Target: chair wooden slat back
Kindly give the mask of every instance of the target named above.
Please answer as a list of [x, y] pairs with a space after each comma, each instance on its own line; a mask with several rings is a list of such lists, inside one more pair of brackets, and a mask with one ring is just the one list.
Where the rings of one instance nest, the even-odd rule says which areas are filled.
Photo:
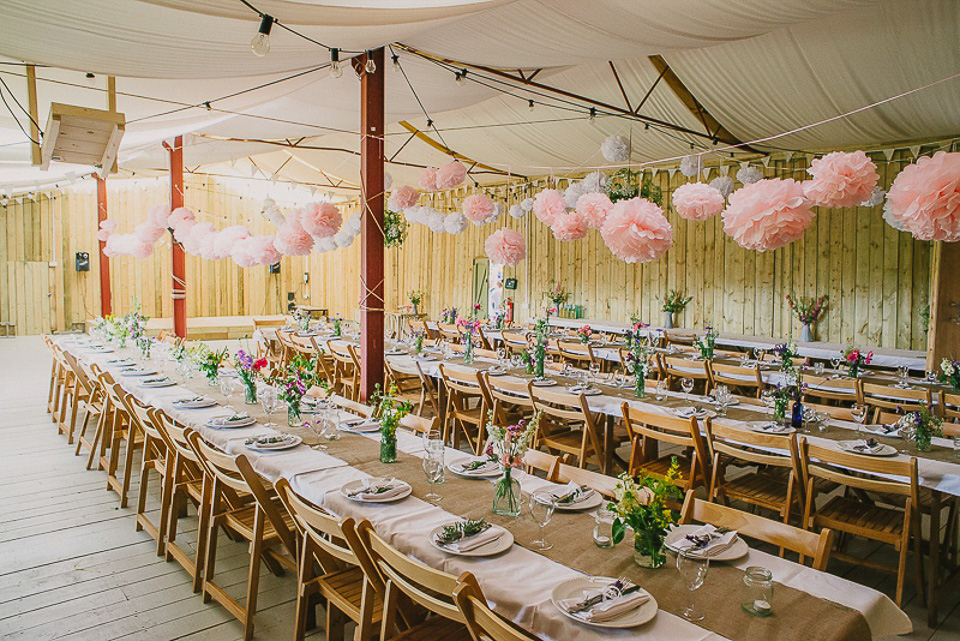
[[702, 360], [692, 360], [685, 358], [673, 356], [662, 356], [661, 361], [663, 365], [664, 373], [668, 379], [672, 381], [684, 378], [690, 378], [696, 381], [705, 381], [709, 384], [710, 380], [709, 365], [708, 361]]
[[[760, 465], [793, 469], [797, 451], [795, 434], [787, 435], [767, 434], [746, 429], [719, 424], [711, 421], [706, 426], [706, 431], [708, 450], [712, 457], [723, 454], [739, 461]], [[780, 454], [776, 451], [783, 451], [787, 454]]]
[[[683, 418], [645, 411], [635, 408], [624, 402], [621, 407], [625, 423], [633, 441], [633, 448], [629, 467], [632, 474], [649, 466], [645, 465], [655, 459], [657, 444], [661, 442], [685, 448], [692, 448], [693, 454], [689, 461], [689, 469], [681, 470], [684, 486], [694, 487], [707, 481], [709, 466], [708, 451], [696, 417]], [[665, 461], [664, 456], [656, 460]]]
[[679, 521], [682, 525], [697, 522], [737, 530], [739, 534], [789, 550], [798, 554], [801, 559], [810, 556], [813, 560], [812, 565], [815, 570], [826, 571], [833, 539], [833, 531], [825, 527], [818, 534], [760, 516], [715, 503], [709, 502], [696, 498], [694, 490], [689, 490], [686, 495]]
[[713, 386], [724, 384], [732, 388], [743, 391], [752, 390], [755, 396], [759, 397], [761, 392], [765, 385], [758, 366], [750, 367], [736, 366], [713, 361], [710, 365], [710, 370]]
[[373, 416], [375, 408], [358, 402], [338, 394], [332, 394], [327, 399], [328, 402], [346, 411], [354, 413], [367, 418]]
[[525, 335], [523, 332], [516, 330], [504, 330], [502, 333], [502, 339], [507, 349], [516, 352], [524, 351], [527, 346], [527, 340]]
[[407, 414], [399, 421], [399, 426], [405, 428], [418, 434], [422, 434], [432, 432], [441, 432], [441, 422], [439, 417], [424, 418], [415, 414]]
[[[907, 461], [894, 460], [871, 457], [843, 451], [830, 447], [812, 444], [802, 437], [799, 443], [800, 460], [803, 478], [809, 492], [809, 484], [818, 479], [870, 492], [902, 496], [910, 499], [916, 507], [919, 502], [919, 489], [917, 459], [912, 457]], [[889, 478], [897, 477], [906, 478], [906, 482]]]
[[944, 418], [955, 421], [960, 420], [960, 393], [953, 393], [942, 391], [940, 393], [940, 405]]
[[804, 375], [803, 382], [805, 387], [804, 394], [804, 400], [811, 398], [816, 399], [842, 402], [851, 404], [860, 402], [862, 396], [860, 379], [836, 378], [830, 378], [822, 376]]
[[462, 337], [458, 327], [454, 324], [437, 323], [440, 336], [445, 341], [456, 344], [460, 343]]
[[573, 482], [578, 484], [588, 486], [602, 495], [607, 499], [614, 499], [616, 487], [618, 481], [616, 478], [597, 472], [590, 470], [576, 467], [568, 464], [560, 463], [557, 468], [556, 473], [552, 480], [559, 483], [566, 483]]
[[570, 365], [581, 368], [589, 367], [590, 363], [594, 362], [595, 358], [592, 347], [588, 344], [584, 344], [579, 342], [560, 340], [556, 342], [558, 350], [563, 360]]
[[492, 402], [492, 409], [495, 421], [500, 425], [508, 424], [518, 412], [522, 416], [531, 416], [534, 410], [532, 401], [529, 395], [529, 388], [526, 380], [491, 376], [484, 372], [483, 377]]
[[902, 389], [887, 385], [869, 383], [863, 382], [862, 387], [862, 394], [863, 402], [872, 409], [875, 418], [883, 410], [899, 413], [905, 413], [923, 408], [932, 409], [932, 399], [931, 390], [926, 387], [919, 389]]
[[343, 565], [358, 566], [359, 562], [355, 553], [349, 548], [344, 540], [340, 522], [336, 517], [301, 498], [292, 488], [287, 480], [281, 477], [274, 484], [275, 490], [281, 501], [288, 511], [301, 534], [310, 538], [311, 542], [323, 552], [317, 559], [325, 572], [330, 572], [340, 569]]
[[216, 481], [241, 496], [253, 496], [249, 486], [242, 476], [236, 462], [236, 456], [225, 453], [206, 442], [198, 432], [190, 431], [187, 435], [188, 441], [194, 449], [195, 454], [207, 473], [211, 475]]
[[[531, 380], [528, 384], [528, 393], [535, 411], [541, 412], [540, 424], [536, 440], [537, 445], [545, 445], [548, 449], [562, 452], [566, 455], [575, 457], [580, 467], [585, 467], [591, 457], [597, 465], [602, 467], [602, 455], [603, 451], [594, 414], [590, 411], [585, 395], [555, 391], [548, 388], [536, 387]], [[578, 430], [583, 431], [577, 439]]]
[[533, 474], [535, 470], [543, 472], [547, 480], [554, 480], [559, 463], [559, 457], [545, 452], [530, 448], [524, 454], [523, 459], [525, 470], [528, 474]]
[[472, 584], [460, 583], [454, 593], [454, 599], [462, 614], [473, 641], [540, 641], [539, 638], [520, 629], [513, 623], [505, 619], [489, 608], [485, 599]]

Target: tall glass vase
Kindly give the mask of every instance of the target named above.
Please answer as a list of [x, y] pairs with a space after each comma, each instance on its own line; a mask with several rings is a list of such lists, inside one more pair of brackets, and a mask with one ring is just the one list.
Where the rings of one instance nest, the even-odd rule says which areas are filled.
[[258, 403], [257, 394], [256, 384], [252, 382], [248, 384], [246, 382], [244, 385], [245, 397], [245, 404], [251, 405], [255, 405]]
[[502, 476], [495, 484], [493, 500], [493, 513], [498, 515], [519, 516], [521, 509], [521, 489], [519, 481], [513, 478], [511, 474], [512, 468], [506, 468]]
[[634, 395], [638, 398], [643, 398], [645, 395], [645, 378], [642, 372], [635, 376]]
[[474, 359], [474, 349], [472, 337], [472, 332], [465, 335], [466, 341], [464, 345], [464, 361], [467, 365], [473, 363]]
[[637, 564], [645, 568], [655, 569], [663, 566], [666, 561], [666, 555], [664, 549], [664, 532], [635, 531], [634, 544], [634, 559]]
[[386, 431], [381, 431], [380, 451], [379, 456], [381, 463], [395, 463], [397, 459], [397, 440], [395, 432], [391, 435]]
[[291, 427], [296, 427], [300, 426], [301, 412], [298, 404], [288, 404], [287, 413], [287, 424]]

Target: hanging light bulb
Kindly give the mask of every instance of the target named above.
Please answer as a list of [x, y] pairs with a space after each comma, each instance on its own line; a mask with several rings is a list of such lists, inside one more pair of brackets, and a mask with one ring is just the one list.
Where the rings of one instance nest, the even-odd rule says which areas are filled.
[[333, 77], [338, 78], [342, 77], [343, 72], [339, 56], [339, 48], [330, 48], [331, 59], [330, 72]]
[[366, 59], [366, 62], [364, 66], [364, 69], [367, 74], [374, 74], [377, 69], [376, 64], [373, 57], [373, 50], [367, 50], [365, 55]]
[[591, 122], [595, 121], [597, 113], [595, 106], [590, 108], [589, 117], [589, 121]]
[[467, 69], [463, 69], [456, 74], [456, 81], [458, 85], [463, 85], [467, 74]]
[[528, 107], [531, 112], [534, 111], [535, 105], [533, 98], [528, 101]]
[[394, 70], [397, 71], [401, 71], [401, 68], [399, 60], [399, 55], [394, 53], [391, 57], [392, 62]]
[[253, 53], [259, 57], [265, 56], [270, 50], [269, 36], [274, 20], [272, 16], [263, 13], [258, 32], [251, 41], [251, 49]]
[[88, 72], [85, 74], [85, 78], [88, 85], [92, 87], [96, 85], [96, 76], [92, 72]]

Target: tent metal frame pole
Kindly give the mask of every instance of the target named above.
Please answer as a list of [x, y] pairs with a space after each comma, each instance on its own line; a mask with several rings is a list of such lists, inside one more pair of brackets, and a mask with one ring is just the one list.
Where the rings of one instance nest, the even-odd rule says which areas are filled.
[[[384, 255], [385, 251], [383, 230], [384, 212], [384, 140], [385, 124], [384, 49], [380, 48], [351, 60], [361, 79], [361, 195], [364, 208], [361, 231], [361, 297], [360, 302], [361, 348], [360, 396], [362, 401], [368, 401], [379, 384], [382, 390], [384, 379]], [[367, 56], [371, 56], [376, 65], [374, 74], [364, 71]]]
[[[173, 305], [173, 327], [175, 335], [181, 338], [186, 338], [187, 334], [185, 301], [186, 302], [185, 254], [183, 248], [173, 237], [171, 229], [172, 251], [172, 273], [171, 294]], [[183, 141], [182, 136], [177, 136], [172, 145], [165, 142], [163, 144], [169, 155], [169, 168], [171, 187], [170, 207], [172, 211], [184, 205], [184, 184]]]
[[[103, 252], [107, 242], [99, 241], [99, 273], [101, 318], [112, 314], [112, 297], [110, 276], [109, 257]], [[97, 209], [98, 225], [108, 218], [106, 178], [95, 174], [97, 185]]]

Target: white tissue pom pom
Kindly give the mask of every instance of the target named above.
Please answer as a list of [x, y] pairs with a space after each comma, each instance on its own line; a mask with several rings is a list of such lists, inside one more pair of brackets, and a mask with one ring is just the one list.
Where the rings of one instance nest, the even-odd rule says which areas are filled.
[[510, 207], [509, 211], [509, 215], [514, 218], [523, 218], [527, 213], [522, 207], [522, 205], [515, 204]]
[[692, 177], [697, 176], [702, 166], [702, 160], [700, 156], [696, 155], [688, 155], [683, 157], [680, 164], [680, 172], [685, 176], [689, 178]]
[[892, 227], [898, 231], [906, 231], [905, 225], [903, 221], [895, 217], [892, 212], [889, 199], [884, 202], [883, 211], [883, 219]]
[[495, 201], [496, 217], [498, 217], [504, 214], [504, 210], [505, 208], [503, 203], [499, 201]]
[[730, 176], [724, 175], [725, 176], [720, 176], [712, 180], [709, 184], [712, 187], [718, 190], [725, 199], [734, 191], [734, 181]]
[[390, 191], [392, 184], [392, 180], [393, 182], [392, 176], [389, 172], [385, 172], [383, 178], [384, 191]]
[[871, 207], [878, 205], [883, 202], [887, 192], [877, 185], [873, 190], [869, 199], [863, 202], [860, 206]]
[[444, 228], [447, 233], [455, 235], [463, 232], [468, 227], [468, 221], [464, 215], [460, 212], [456, 212], [446, 216], [444, 220]]
[[762, 171], [755, 167], [749, 165], [738, 170], [737, 174], [737, 178], [742, 184], [746, 185], [755, 183], [762, 179], [763, 175]]
[[582, 180], [581, 183], [583, 193], [593, 193], [603, 191], [606, 186], [607, 180], [606, 175], [598, 171], [587, 174]]
[[521, 201], [520, 206], [525, 212], [529, 212], [533, 210], [534, 202], [535, 202], [534, 198], [530, 197], [531, 198], [526, 198]]
[[320, 240], [317, 245], [321, 250], [323, 252], [329, 252], [338, 249], [338, 246], [335, 237], [329, 237]]
[[362, 217], [358, 214], [353, 214], [346, 222], [343, 227], [343, 229], [356, 233], [360, 231], [362, 224]]
[[426, 224], [434, 233], [445, 233], [445, 220], [446, 216], [442, 213], [434, 209], [430, 208], [429, 212], [426, 216], [427, 220]]
[[347, 247], [353, 243], [355, 235], [349, 232], [343, 231], [342, 230], [334, 235], [333, 239], [338, 247]]
[[407, 222], [412, 224], [416, 223], [425, 224], [422, 211], [427, 208], [420, 206], [415, 206], [404, 209], [402, 213]]
[[584, 193], [583, 185], [579, 182], [573, 182], [564, 190], [564, 198], [568, 208], [575, 209], [578, 198]]
[[630, 140], [622, 136], [610, 136], [605, 139], [601, 145], [600, 149], [602, 154], [606, 161], [613, 163], [623, 163], [629, 160], [631, 152]]

